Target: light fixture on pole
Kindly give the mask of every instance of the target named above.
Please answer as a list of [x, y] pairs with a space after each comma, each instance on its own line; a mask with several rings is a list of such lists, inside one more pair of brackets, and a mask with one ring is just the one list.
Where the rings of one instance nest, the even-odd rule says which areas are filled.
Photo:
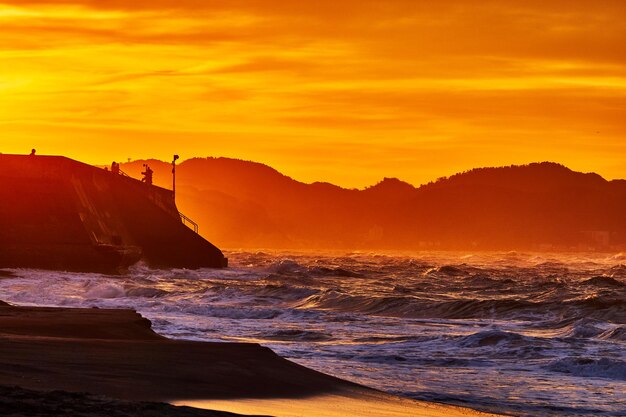
[[176, 187], [176, 160], [180, 159], [179, 158], [179, 155], [175, 154], [173, 157], [172, 164], [173, 186], [172, 188], [173, 194], [173, 198], [175, 201]]

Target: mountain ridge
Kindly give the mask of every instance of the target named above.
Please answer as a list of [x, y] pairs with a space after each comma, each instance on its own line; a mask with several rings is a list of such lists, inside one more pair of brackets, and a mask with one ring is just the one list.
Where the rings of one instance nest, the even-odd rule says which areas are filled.
[[[626, 241], [626, 224], [621, 213], [626, 212], [626, 180], [605, 180], [596, 173], [580, 173], [552, 161], [502, 167], [478, 168], [438, 179], [417, 187], [396, 178], [384, 178], [376, 184], [362, 189], [350, 189], [323, 182], [304, 183], [287, 176], [266, 164], [221, 157], [186, 159], [177, 166], [177, 201], [182, 210], [200, 223], [203, 234], [226, 247], [306, 249], [454, 249], [609, 250], [622, 247]], [[122, 164], [122, 169], [138, 177], [143, 163], [148, 163], [155, 172], [155, 180], [158, 185], [171, 187], [171, 164], [150, 159]]]
[[[577, 174], [583, 176], [596, 178], [611, 183], [626, 183], [626, 179], [617, 179], [607, 180], [599, 174], [594, 172], [583, 172], [575, 171], [560, 163], [550, 161], [532, 162], [525, 164], [518, 164], [488, 167], [477, 167], [447, 176], [443, 176], [424, 184], [415, 185], [396, 177], [384, 177], [376, 183], [360, 188], [346, 187], [325, 181], [306, 182], [291, 177], [264, 163], [248, 160], [226, 157], [209, 157], [193, 157], [178, 163], [178, 167], [207, 162], [215, 162], [221, 169], [230, 168], [227, 164], [237, 164], [238, 168], [247, 167], [257, 167], [277, 177], [290, 180], [305, 185], [328, 185], [345, 190], [365, 191], [387, 183], [401, 183], [417, 189], [448, 180], [454, 180], [460, 177], [500, 170], [533, 169], [538, 168], [544, 170], [548, 169]], [[171, 170], [171, 163], [153, 158], [134, 160], [122, 163], [122, 167], [132, 167], [133, 173], [138, 174], [142, 164], [147, 163], [154, 169], [156, 164], [157, 168]]]

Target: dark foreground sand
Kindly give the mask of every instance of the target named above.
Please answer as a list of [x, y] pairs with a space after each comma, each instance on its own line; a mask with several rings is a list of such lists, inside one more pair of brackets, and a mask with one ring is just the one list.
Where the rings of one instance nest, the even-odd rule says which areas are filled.
[[137, 416], [148, 417], [233, 417], [238, 415], [233, 413], [198, 409], [187, 407], [178, 407], [163, 403], [115, 400], [109, 398], [82, 393], [74, 393], [63, 391], [33, 391], [14, 386], [0, 386], [0, 416], [7, 417], [46, 417], [69, 416], [94, 417], [133, 417]]
[[[170, 340], [154, 333], [148, 320], [131, 310], [17, 307], [2, 303], [0, 307], [0, 385], [4, 386], [1, 397], [0, 415], [16, 415], [153, 416], [220, 415], [163, 405], [121, 402], [72, 392], [86, 392], [118, 400], [174, 402], [202, 407], [235, 410], [249, 414], [270, 414], [280, 416], [320, 415], [318, 406], [332, 398], [336, 404], [342, 404], [346, 416], [369, 416], [375, 408], [377, 416], [425, 416], [486, 415], [462, 408], [443, 406], [397, 398], [314, 371], [283, 359], [268, 349], [256, 344], [238, 343], [212, 343]], [[24, 411], [30, 403], [42, 407], [41, 413], [16, 414], [18, 398], [22, 398]], [[39, 391], [62, 390], [66, 393], [46, 393], [6, 387], [12, 386]], [[280, 407], [286, 404], [290, 405], [287, 411]]]

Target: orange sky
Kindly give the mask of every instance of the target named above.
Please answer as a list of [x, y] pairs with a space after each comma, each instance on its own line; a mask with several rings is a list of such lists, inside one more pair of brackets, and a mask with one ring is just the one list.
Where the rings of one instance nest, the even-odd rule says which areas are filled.
[[0, 0], [0, 153], [26, 153], [33, 147], [46, 154], [63, 154], [92, 163], [152, 157], [168, 160], [175, 151], [184, 159], [194, 156], [228, 156], [266, 163], [302, 181], [322, 180], [353, 187], [369, 186], [385, 176], [396, 176], [415, 184], [474, 167], [552, 160], [581, 171], [596, 171], [608, 178], [626, 178], [626, 3], [622, 1], [501, 1], [335, 0], [329, 1], [93, 0]]

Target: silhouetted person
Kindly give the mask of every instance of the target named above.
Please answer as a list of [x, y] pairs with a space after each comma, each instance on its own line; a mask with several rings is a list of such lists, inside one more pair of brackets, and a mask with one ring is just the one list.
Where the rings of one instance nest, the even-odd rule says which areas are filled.
[[31, 151], [30, 156], [35, 156], [36, 153], [36, 149], [33, 148]]
[[145, 169], [146, 170], [142, 172], [143, 177], [141, 181], [149, 185], [152, 185], [153, 179], [153, 170], [146, 164], [144, 164]]
[[120, 167], [118, 162], [117, 164], [114, 160], [111, 165], [111, 172], [114, 174], [119, 174], [120, 172]]

